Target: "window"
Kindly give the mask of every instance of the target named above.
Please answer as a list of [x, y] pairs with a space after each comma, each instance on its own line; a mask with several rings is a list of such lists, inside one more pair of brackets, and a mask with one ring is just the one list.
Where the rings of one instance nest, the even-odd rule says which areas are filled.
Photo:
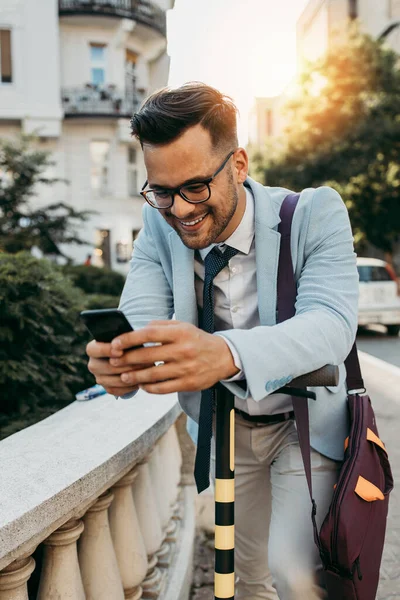
[[130, 260], [132, 252], [132, 244], [129, 244], [129, 242], [125, 240], [122, 240], [116, 243], [116, 261], [119, 263], [126, 263]]
[[110, 145], [108, 141], [94, 141], [90, 143], [91, 171], [91, 189], [101, 194], [107, 194], [110, 188], [109, 179], [109, 153]]
[[134, 99], [137, 93], [136, 88], [136, 63], [138, 58], [137, 54], [127, 48], [125, 58], [125, 88], [126, 98]]
[[358, 9], [357, 4], [358, 4], [357, 0], [349, 0], [349, 18], [352, 19], [356, 19], [358, 16]]
[[129, 146], [128, 149], [128, 192], [129, 196], [138, 196], [138, 184], [137, 161], [137, 152], [135, 147]]
[[104, 44], [92, 43], [90, 45], [91, 75], [91, 83], [95, 85], [103, 85], [106, 80], [106, 47]]
[[96, 239], [95, 241], [96, 247], [94, 251], [95, 259], [96, 266], [106, 267], [110, 268], [111, 266], [110, 236], [110, 230], [104, 229], [98, 229], [96, 232]]
[[272, 111], [271, 109], [267, 109], [265, 117], [266, 117], [266, 133], [269, 137], [273, 135], [273, 116]]
[[138, 54], [131, 50], [127, 49], [126, 48], [125, 56], [126, 68], [132, 70], [130, 71], [134, 71], [136, 67], [136, 63], [138, 58]]
[[389, 273], [385, 267], [377, 266], [367, 266], [363, 265], [358, 267], [359, 277], [360, 282], [368, 283], [372, 282], [393, 281]]
[[12, 83], [12, 72], [11, 49], [11, 31], [7, 29], [0, 29], [0, 83]]

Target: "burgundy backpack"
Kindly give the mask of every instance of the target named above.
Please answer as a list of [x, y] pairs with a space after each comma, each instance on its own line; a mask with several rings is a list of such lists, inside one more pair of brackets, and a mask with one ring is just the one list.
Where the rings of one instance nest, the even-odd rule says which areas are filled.
[[[306, 398], [292, 397], [299, 439], [312, 505], [312, 521], [314, 529], [314, 537], [325, 571], [325, 579], [329, 600], [375, 600], [379, 579], [379, 573], [385, 535], [389, 496], [394, 484], [386, 449], [379, 437], [374, 413], [369, 396], [365, 392], [358, 358], [355, 342], [345, 364], [347, 376], [348, 406], [350, 421], [350, 436], [344, 441], [345, 455], [334, 490], [330, 508], [318, 533], [315, 518], [317, 507], [312, 494], [308, 405]], [[279, 230], [281, 237], [277, 295], [278, 323], [295, 315], [296, 287], [290, 249], [290, 237], [292, 218], [300, 194], [291, 194], [285, 198], [281, 208]]]

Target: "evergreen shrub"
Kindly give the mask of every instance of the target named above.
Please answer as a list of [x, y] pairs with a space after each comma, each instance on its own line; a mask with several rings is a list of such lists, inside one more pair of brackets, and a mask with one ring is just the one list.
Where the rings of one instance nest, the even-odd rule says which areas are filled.
[[0, 253], [0, 415], [23, 414], [55, 405], [59, 408], [73, 401], [76, 392], [94, 384], [94, 379], [87, 369], [86, 343], [92, 338], [79, 318], [79, 312], [87, 306], [87, 298], [81, 290], [74, 287], [72, 280], [46, 259], [39, 260], [24, 252], [13, 255]]
[[119, 296], [108, 295], [104, 294], [91, 294], [86, 296], [85, 303], [85, 310], [103, 309], [114, 308], [118, 308], [119, 302]]
[[81, 289], [87, 294], [102, 294], [120, 297], [125, 281], [125, 276], [109, 269], [83, 265], [66, 265], [62, 267], [62, 272], [71, 278], [75, 286]]

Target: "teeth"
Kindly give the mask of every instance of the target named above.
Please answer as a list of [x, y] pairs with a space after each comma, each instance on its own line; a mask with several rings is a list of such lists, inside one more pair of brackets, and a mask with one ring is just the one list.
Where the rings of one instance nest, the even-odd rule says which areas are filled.
[[189, 222], [185, 222], [181, 221], [182, 224], [187, 225], [192, 225], [196, 224], [204, 219], [205, 215], [204, 216], [194, 221]]

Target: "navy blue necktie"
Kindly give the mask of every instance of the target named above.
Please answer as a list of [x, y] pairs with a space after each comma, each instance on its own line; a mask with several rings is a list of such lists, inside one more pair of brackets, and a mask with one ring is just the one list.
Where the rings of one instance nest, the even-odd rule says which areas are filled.
[[[215, 388], [210, 388], [202, 391], [200, 409], [198, 438], [194, 474], [198, 492], [199, 493], [208, 488], [210, 484], [209, 480], [213, 413], [215, 398]], [[228, 265], [229, 260], [239, 251], [227, 245], [225, 251], [221, 252], [219, 248], [215, 246], [208, 254], [205, 259], [205, 273], [203, 295], [203, 307], [201, 323], [201, 328], [208, 333], [214, 333], [214, 296], [213, 281], [216, 276], [222, 269]]]

